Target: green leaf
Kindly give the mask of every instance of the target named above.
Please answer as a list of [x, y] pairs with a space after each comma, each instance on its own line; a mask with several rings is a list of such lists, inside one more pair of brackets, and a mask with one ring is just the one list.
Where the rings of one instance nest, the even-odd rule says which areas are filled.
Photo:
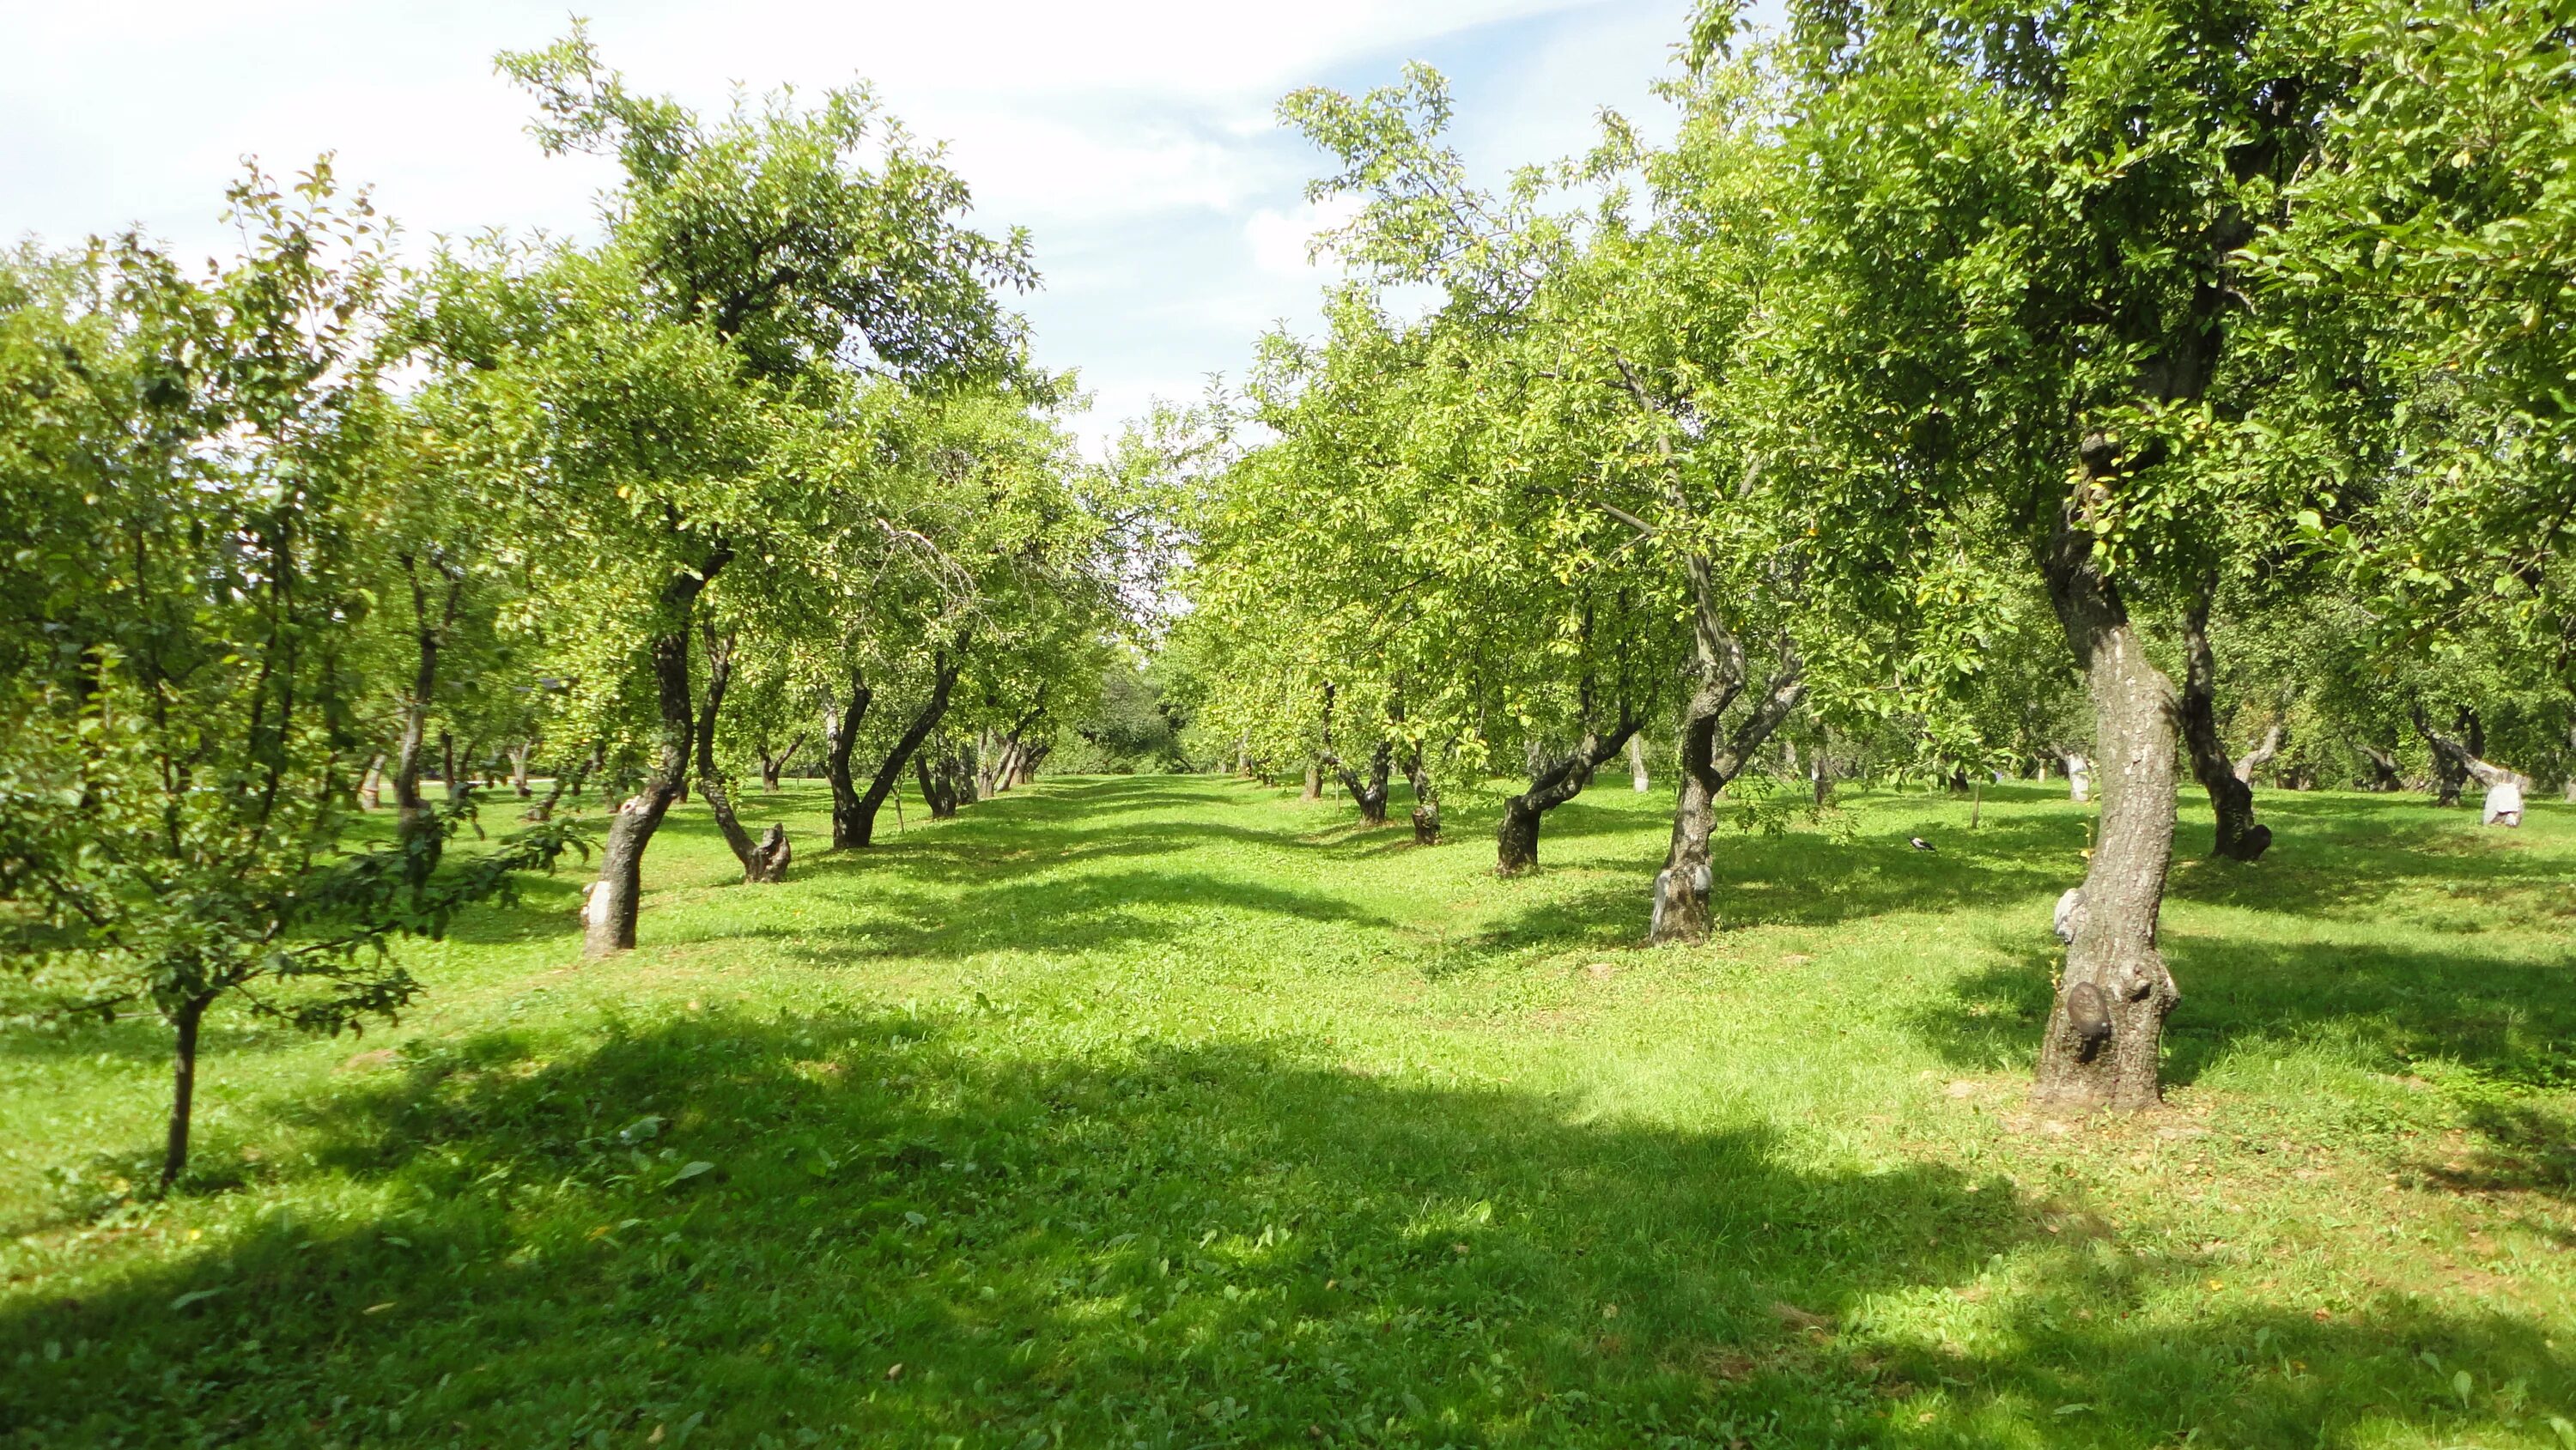
[[716, 1165], [709, 1161], [697, 1160], [684, 1165], [669, 1182], [673, 1186], [711, 1171]]

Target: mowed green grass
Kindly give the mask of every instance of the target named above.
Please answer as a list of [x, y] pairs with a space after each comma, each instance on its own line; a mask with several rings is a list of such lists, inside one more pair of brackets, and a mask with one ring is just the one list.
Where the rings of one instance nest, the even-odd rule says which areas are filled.
[[[168, 1202], [142, 1200], [167, 1094], [163, 1034], [138, 1024], [0, 1044], [0, 1443], [293, 1445], [2544, 1446], [2576, 1443], [2576, 1192], [2576, 809], [2544, 804], [2519, 834], [2413, 799], [2265, 793], [2280, 843], [2261, 865], [2180, 864], [2165, 939], [2184, 994], [2168, 1035], [2169, 1111], [2068, 1126], [2032, 1114], [2023, 1089], [2056, 958], [2048, 908], [2080, 871], [2088, 812], [2043, 787], [1990, 788], [1973, 831], [1966, 800], [1855, 793], [1848, 841], [1811, 828], [1720, 838], [1721, 937], [1697, 950], [1639, 946], [1670, 799], [1601, 787], [1551, 816], [1535, 878], [1491, 877], [1490, 812], [1456, 808], [1451, 845], [1353, 828], [1346, 805], [1222, 778], [1046, 781], [852, 856], [825, 856], [819, 792], [755, 799], [809, 850], [785, 887], [744, 888], [701, 814], [679, 814], [650, 855], [642, 948], [617, 962], [579, 961], [571, 874], [411, 955], [431, 993], [397, 1030], [319, 1042], [219, 1018], [209, 1029], [197, 1172]], [[2206, 848], [2206, 813], [2185, 813], [2185, 858]]]

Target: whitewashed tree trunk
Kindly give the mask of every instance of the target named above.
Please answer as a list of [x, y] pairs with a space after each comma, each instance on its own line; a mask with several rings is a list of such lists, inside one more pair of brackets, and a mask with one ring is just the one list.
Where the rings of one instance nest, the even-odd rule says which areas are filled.
[[[1630, 737], [1628, 752], [1633, 791], [1641, 793], [1648, 791], [1651, 787], [1651, 779], [1644, 749], [1642, 733]], [[2576, 783], [2571, 783], [2571, 789], [2576, 791]]]
[[2088, 759], [2080, 755], [2069, 755], [2064, 758], [2069, 787], [2069, 799], [2076, 803], [2088, 803], [2091, 793], [2091, 767]]
[[2482, 825], [2518, 828], [2522, 823], [2524, 811], [2524, 792], [2532, 783], [2527, 776], [2475, 756], [2463, 744], [2449, 736], [2427, 731], [2427, 736], [2438, 752], [2452, 760], [2455, 765], [2487, 788], [2482, 811]]

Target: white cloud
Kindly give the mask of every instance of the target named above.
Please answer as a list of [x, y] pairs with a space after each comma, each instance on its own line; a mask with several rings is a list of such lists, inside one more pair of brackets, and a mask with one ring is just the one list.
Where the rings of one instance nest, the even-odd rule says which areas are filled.
[[1329, 254], [1317, 256], [1313, 247], [1320, 233], [1342, 227], [1358, 215], [1362, 207], [1351, 198], [1333, 198], [1321, 204], [1302, 200], [1289, 210], [1264, 207], [1255, 211], [1243, 226], [1255, 266], [1266, 275], [1313, 281], [1338, 275], [1341, 269]]
[[[1309, 318], [1331, 270], [1306, 265], [1307, 236], [1340, 216], [1299, 199], [1316, 158], [1270, 120], [1277, 96], [1300, 84], [1378, 85], [1410, 56], [1445, 66], [1457, 84], [1460, 142], [1480, 168], [1550, 156], [1587, 145], [1597, 105], [1636, 106], [1683, 21], [1684, 0], [1308, 0], [1293, 5], [1219, 6], [1200, 0], [996, 0], [941, 6], [886, 0], [633, 0], [597, 17], [593, 38], [638, 87], [721, 108], [737, 84], [756, 92], [791, 83], [808, 92], [866, 76], [917, 135], [943, 141], [975, 190], [979, 225], [1030, 225], [1048, 286], [1026, 300], [1046, 365], [1080, 367], [1101, 401], [1082, 431], [1097, 439], [1153, 396], [1196, 398], [1208, 371], [1240, 375], [1258, 331], [1283, 318]], [[0, 235], [70, 239], [137, 221], [192, 253], [227, 249], [214, 215], [243, 153], [286, 172], [333, 148], [344, 180], [368, 183], [414, 240], [493, 227], [585, 231], [613, 168], [594, 158], [544, 158], [524, 132], [527, 101], [492, 71], [494, 50], [545, 44], [565, 27], [562, 0], [163, 0], [82, 4], [0, 1]]]

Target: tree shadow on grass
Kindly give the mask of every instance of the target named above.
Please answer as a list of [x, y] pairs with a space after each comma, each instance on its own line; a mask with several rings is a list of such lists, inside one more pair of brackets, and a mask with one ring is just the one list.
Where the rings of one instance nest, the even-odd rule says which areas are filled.
[[[2355, 943], [2286, 943], [2167, 932], [2161, 946], [2184, 994], [2166, 1028], [2165, 1080], [2187, 1084], [2242, 1046], [2323, 1041], [2383, 1072], [2403, 1075], [2418, 1058], [2455, 1060], [2489, 1080], [2520, 1088], [2563, 1088], [2576, 1073], [2576, 962], [2555, 964]], [[2061, 956], [2053, 945], [2014, 943], [2003, 961], [1962, 979], [1951, 998], [1917, 1019], [1918, 1029], [1949, 1059], [1967, 1066], [2029, 1062], [2052, 998], [2051, 973]]]
[[[1785, 1445], [1977, 1443], [2005, 1431], [2067, 1444], [2143, 1444], [2196, 1415], [2259, 1433], [2332, 1423], [2338, 1387], [2387, 1392], [2382, 1363], [2423, 1348], [2556, 1397], [2566, 1377], [2526, 1322], [2385, 1308], [2320, 1326], [2287, 1308], [2204, 1318], [2179, 1337], [2118, 1319], [2198, 1267], [2039, 1236], [2039, 1207], [1944, 1167], [1818, 1168], [1759, 1127], [1696, 1133], [1602, 1121], [1550, 1096], [1395, 1084], [1263, 1046], [1145, 1047], [1080, 1063], [1014, 1061], [991, 1050], [1011, 1023], [997, 1020], [705, 1017], [609, 1032], [579, 1052], [545, 1059], [509, 1037], [467, 1041], [288, 1109], [319, 1142], [315, 1200], [343, 1207], [305, 1217], [291, 1195], [194, 1245], [102, 1275], [80, 1298], [0, 1307], [0, 1417], [36, 1445], [198, 1437], [489, 1443], [796, 1442], [806, 1432], [911, 1444], [1122, 1444]], [[2036, 1291], [1973, 1286], [1999, 1259], [2037, 1256]], [[1908, 1309], [1928, 1298], [1986, 1319], [1969, 1343]], [[2388, 1412], [2431, 1423], [2434, 1393]], [[2270, 1356], [2302, 1358], [2302, 1374], [2270, 1376]]]

